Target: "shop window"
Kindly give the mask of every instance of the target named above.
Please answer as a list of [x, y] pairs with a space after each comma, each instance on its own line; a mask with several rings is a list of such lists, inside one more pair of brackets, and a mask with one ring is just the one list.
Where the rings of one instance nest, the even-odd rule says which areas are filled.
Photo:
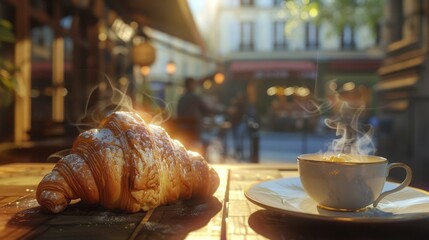
[[60, 22], [61, 27], [64, 29], [70, 30], [71, 28], [72, 23], [73, 19], [71, 15], [65, 17], [63, 17]]
[[54, 91], [52, 83], [52, 47], [54, 34], [52, 28], [46, 25], [42, 25], [32, 28], [30, 37], [32, 42], [31, 49], [32, 66], [31, 71], [32, 84], [31, 89], [32, 100], [31, 105], [32, 110], [31, 113], [31, 118], [34, 126], [45, 123], [51, 120], [52, 112], [52, 99]]
[[252, 22], [242, 22], [240, 25], [240, 50], [243, 51], [250, 51], [254, 50], [254, 23]]

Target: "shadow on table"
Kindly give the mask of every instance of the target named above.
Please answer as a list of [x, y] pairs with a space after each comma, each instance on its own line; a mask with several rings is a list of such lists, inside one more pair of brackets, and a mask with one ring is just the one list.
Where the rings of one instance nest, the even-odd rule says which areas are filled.
[[[196, 199], [179, 202], [173, 205], [165, 206], [156, 209], [146, 224], [145, 223], [135, 239], [185, 239], [189, 233], [202, 228], [207, 225], [210, 221], [222, 208], [222, 203], [215, 197], [212, 196], [206, 199]], [[198, 235], [208, 239], [221, 235], [220, 232], [214, 232], [214, 236], [205, 236], [210, 233], [206, 231]]]
[[74, 204], [69, 205], [66, 210], [58, 214], [51, 213], [39, 207], [34, 207], [19, 211], [11, 218], [2, 234], [6, 234], [7, 239], [127, 239], [132, 233], [137, 225], [146, 214], [145, 212], [140, 212], [131, 214], [114, 211], [108, 211], [100, 207], [87, 205], [83, 203], [79, 202]]
[[172, 205], [158, 207], [153, 213], [147, 222], [139, 226], [140, 223], [145, 216], [147, 212], [129, 213], [125, 213], [117, 211], [110, 211], [97, 206], [90, 206], [80, 202], [68, 206], [65, 211], [58, 214], [52, 214], [38, 207], [27, 208], [16, 213], [11, 217], [4, 230], [0, 234], [5, 239], [116, 239], [129, 239], [134, 233], [137, 239], [184, 239], [189, 233], [207, 225], [210, 220], [221, 210], [222, 205], [216, 197], [211, 197], [207, 199], [180, 201]]
[[321, 220], [304, 219], [267, 210], [259, 210], [250, 215], [248, 222], [250, 227], [257, 233], [269, 239], [390, 239], [429, 239], [429, 220], [420, 220], [404, 222], [390, 223], [364, 223], [342, 222], [329, 222]]

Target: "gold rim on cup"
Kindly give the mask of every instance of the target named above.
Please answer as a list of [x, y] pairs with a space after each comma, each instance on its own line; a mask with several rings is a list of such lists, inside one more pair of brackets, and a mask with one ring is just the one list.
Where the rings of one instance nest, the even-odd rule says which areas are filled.
[[386, 163], [388, 162], [386, 158], [378, 156], [372, 155], [357, 155], [355, 156], [370, 158], [375, 158], [381, 160], [372, 162], [368, 161], [354, 161], [352, 162], [348, 161], [340, 162], [336, 161], [332, 161], [313, 159], [309, 158], [309, 156], [323, 156], [324, 154], [320, 153], [322, 154], [303, 154], [298, 156], [297, 159], [298, 161], [302, 161], [325, 164], [332, 164], [351, 165], [371, 164], [379, 164]]

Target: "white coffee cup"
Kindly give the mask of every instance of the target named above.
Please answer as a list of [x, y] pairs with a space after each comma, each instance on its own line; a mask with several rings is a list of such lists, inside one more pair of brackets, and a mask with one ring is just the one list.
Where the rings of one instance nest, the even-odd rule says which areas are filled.
[[[388, 163], [387, 159], [379, 156], [360, 156], [352, 159], [358, 159], [358, 161], [348, 161], [344, 162], [324, 160], [324, 154], [303, 154], [298, 157], [298, 169], [301, 182], [305, 191], [313, 200], [317, 202], [319, 207], [330, 210], [343, 211], [357, 211], [362, 210], [372, 204], [375, 208], [382, 198], [390, 194], [398, 191], [408, 186], [411, 181], [412, 176], [412, 172], [410, 167], [403, 163]], [[403, 168], [406, 172], [406, 176], [400, 185], [393, 189], [382, 193], [382, 190], [391, 169], [396, 167]]]

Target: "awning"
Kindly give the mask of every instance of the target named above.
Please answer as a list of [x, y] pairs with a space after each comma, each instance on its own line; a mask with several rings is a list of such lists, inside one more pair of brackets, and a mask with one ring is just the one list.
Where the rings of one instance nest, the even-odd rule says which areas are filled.
[[233, 61], [230, 65], [230, 70], [232, 74], [236, 77], [240, 75], [244, 75], [251, 76], [256, 79], [283, 79], [287, 78], [310, 79], [315, 78], [317, 71], [317, 67], [315, 63], [311, 61], [301, 61], [279, 60], [250, 60], [246, 61], [245, 60], [241, 61]]
[[242, 72], [265, 71], [286, 70], [289, 71], [316, 71], [316, 66], [313, 62], [307, 61], [297, 61], [269, 60], [266, 61], [236, 61], [232, 62], [230, 67], [231, 71], [236, 72]]
[[369, 72], [373, 72], [378, 70], [381, 64], [381, 60], [334, 60], [329, 63], [329, 69], [330, 71], [341, 72], [359, 72], [364, 71]]
[[139, 22], [139, 23], [165, 33], [183, 40], [196, 45], [200, 47], [204, 53], [205, 48], [204, 43], [195, 23], [190, 9], [186, 0], [164, 0], [160, 1], [148, 0], [107, 0], [108, 4], [119, 13], [122, 18]]

